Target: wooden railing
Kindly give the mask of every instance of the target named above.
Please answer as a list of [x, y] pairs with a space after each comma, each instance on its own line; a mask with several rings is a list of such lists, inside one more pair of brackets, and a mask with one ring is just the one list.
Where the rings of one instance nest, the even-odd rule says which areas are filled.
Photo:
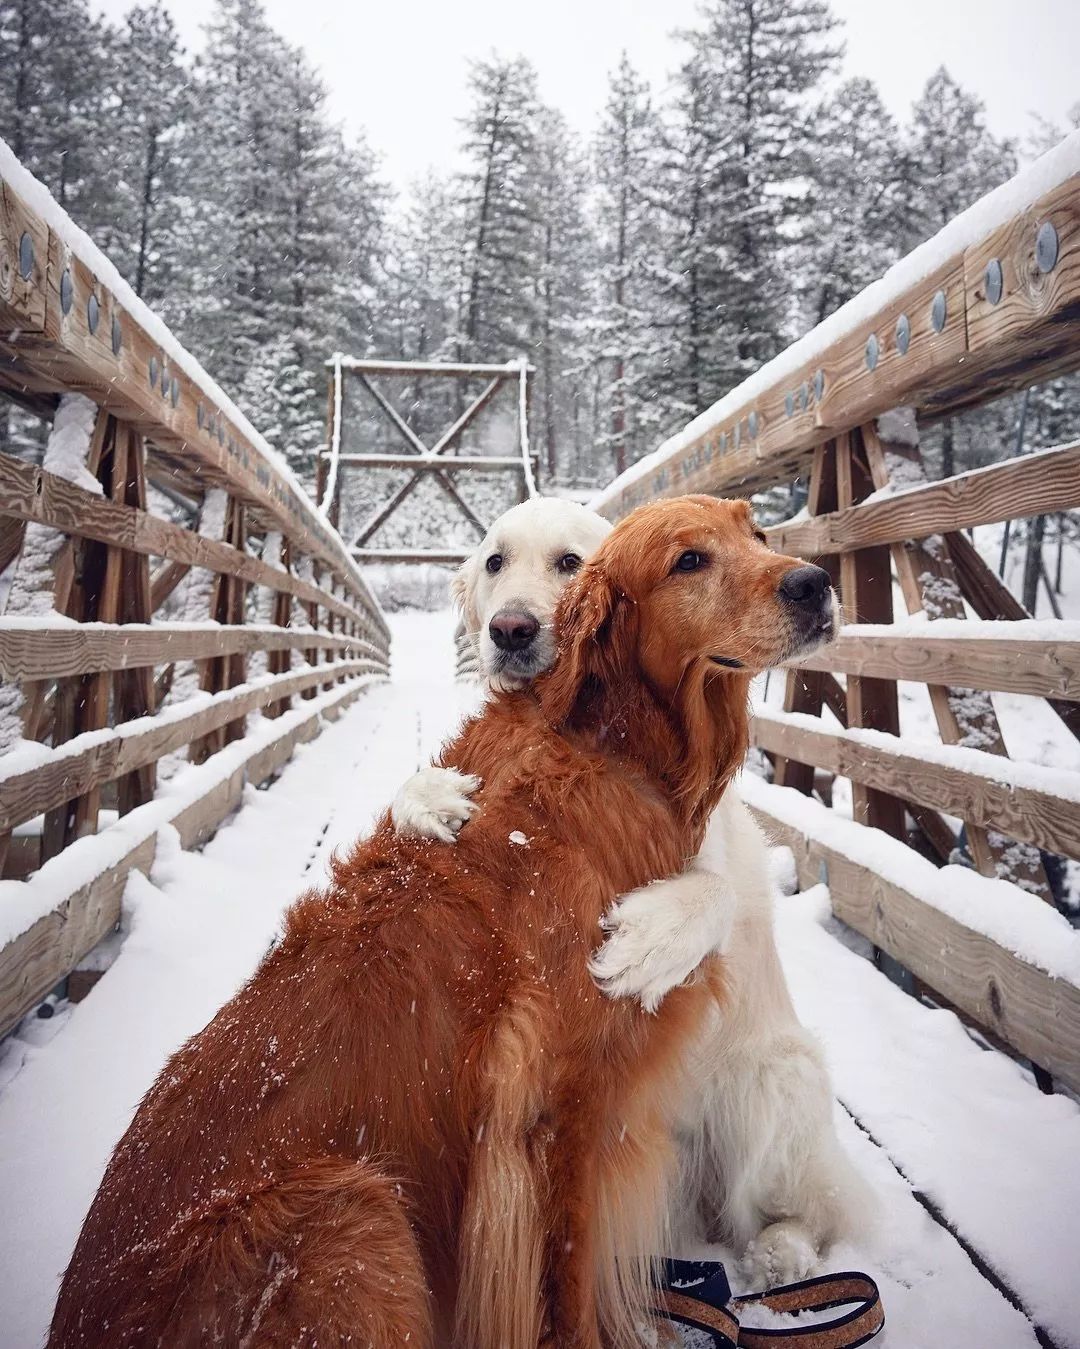
[[[773, 784], [748, 780], [747, 799], [773, 835], [793, 848], [803, 883], [828, 879], [834, 912], [910, 972], [923, 987], [1049, 1075], [1080, 1088], [1080, 934], [1052, 904], [1043, 855], [1080, 859], [1080, 774], [1008, 760], [990, 692], [1020, 693], [1047, 700], [1065, 737], [1080, 736], [1080, 623], [1032, 620], [961, 530], [1080, 507], [1080, 444], [1063, 445], [933, 483], [925, 477], [917, 427], [1080, 366], [1080, 135], [1075, 137], [961, 217], [877, 283], [605, 489], [593, 504], [614, 521], [642, 501], [696, 491], [742, 496], [809, 476], [807, 511], [766, 531], [773, 546], [827, 566], [841, 592], [846, 626], [840, 640], [787, 672], [783, 709], [761, 708], [754, 720], [753, 742], [771, 761]], [[902, 737], [896, 681], [925, 683], [941, 744]], [[823, 804], [836, 777], [850, 781], [854, 819], [844, 819]], [[914, 619], [893, 621], [893, 580]], [[959, 868], [958, 818], [976, 872]]]
[[[0, 393], [52, 423], [41, 465], [25, 462], [0, 445], [0, 564], [10, 595], [0, 626], [0, 951], [0, 1035], [61, 981], [119, 921], [124, 886], [133, 869], [149, 872], [161, 828], [172, 826], [185, 847], [201, 843], [238, 804], [245, 785], [264, 782], [388, 668], [389, 636], [384, 616], [341, 540], [281, 459], [46, 194], [0, 147]], [[191, 761], [161, 793], [155, 782], [162, 757], [182, 754]], [[185, 522], [166, 518], [170, 501], [184, 506]]]

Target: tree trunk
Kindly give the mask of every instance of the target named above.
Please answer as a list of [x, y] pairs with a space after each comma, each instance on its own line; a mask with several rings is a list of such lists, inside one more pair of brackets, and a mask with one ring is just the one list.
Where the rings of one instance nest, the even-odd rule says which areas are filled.
[[1033, 518], [1030, 523], [1026, 549], [1021, 602], [1032, 615], [1036, 615], [1039, 580], [1043, 564], [1042, 549], [1046, 520], [1044, 514]]

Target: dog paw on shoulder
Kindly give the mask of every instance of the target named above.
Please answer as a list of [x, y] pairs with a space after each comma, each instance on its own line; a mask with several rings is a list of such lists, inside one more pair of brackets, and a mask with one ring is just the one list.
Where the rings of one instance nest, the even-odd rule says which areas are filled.
[[[686, 982], [704, 959], [726, 947], [731, 931], [731, 911], [728, 905], [714, 904], [708, 887], [716, 882], [702, 873], [686, 873], [681, 876], [652, 883], [626, 894], [611, 908], [601, 924], [608, 935], [589, 963], [589, 970], [596, 983], [608, 997], [637, 997], [646, 1011], [654, 1012], [668, 992]], [[711, 902], [702, 905], [703, 896]]]
[[430, 766], [420, 770], [401, 787], [391, 806], [391, 819], [397, 833], [454, 843], [460, 830], [479, 806], [470, 799], [482, 784], [478, 777], [461, 773], [451, 768]]

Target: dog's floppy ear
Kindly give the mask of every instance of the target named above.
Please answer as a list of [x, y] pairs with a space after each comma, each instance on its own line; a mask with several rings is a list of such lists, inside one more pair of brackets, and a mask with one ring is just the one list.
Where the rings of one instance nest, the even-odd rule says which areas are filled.
[[450, 593], [453, 604], [461, 611], [463, 622], [467, 633], [474, 634], [480, 629], [480, 619], [476, 604], [476, 583], [478, 572], [477, 556], [474, 554], [465, 560], [452, 578], [450, 586]]
[[632, 607], [600, 562], [589, 562], [564, 593], [555, 614], [555, 626], [558, 637], [558, 658], [553, 670], [541, 681], [540, 701], [549, 722], [554, 726], [562, 725], [570, 718], [581, 694], [590, 681], [606, 682], [625, 661], [621, 645], [629, 635], [628, 610]]

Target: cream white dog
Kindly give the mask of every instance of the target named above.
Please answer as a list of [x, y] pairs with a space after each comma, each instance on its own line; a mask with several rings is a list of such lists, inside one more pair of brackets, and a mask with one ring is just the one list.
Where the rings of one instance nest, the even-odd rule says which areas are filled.
[[[681, 1178], [670, 1209], [673, 1241], [706, 1237], [728, 1243], [742, 1256], [747, 1278], [774, 1285], [806, 1276], [835, 1241], [854, 1234], [873, 1205], [865, 1186], [841, 1150], [834, 1131], [832, 1089], [819, 1045], [796, 1019], [775, 946], [768, 856], [764, 837], [737, 794], [729, 789], [711, 819], [701, 852], [682, 874], [623, 895], [605, 918], [606, 939], [591, 961], [591, 972], [608, 995], [636, 997], [651, 1011], [712, 952], [724, 951], [732, 996], [692, 1054], [697, 1091], [684, 1110], [681, 1129]], [[452, 591], [477, 645], [482, 676], [494, 687], [518, 687], [549, 667], [557, 654], [550, 625], [560, 589], [611, 528], [606, 521], [577, 503], [537, 497], [504, 513], [454, 579]], [[392, 805], [398, 830], [452, 841], [475, 808], [476, 779], [429, 766], [407, 782]]]

